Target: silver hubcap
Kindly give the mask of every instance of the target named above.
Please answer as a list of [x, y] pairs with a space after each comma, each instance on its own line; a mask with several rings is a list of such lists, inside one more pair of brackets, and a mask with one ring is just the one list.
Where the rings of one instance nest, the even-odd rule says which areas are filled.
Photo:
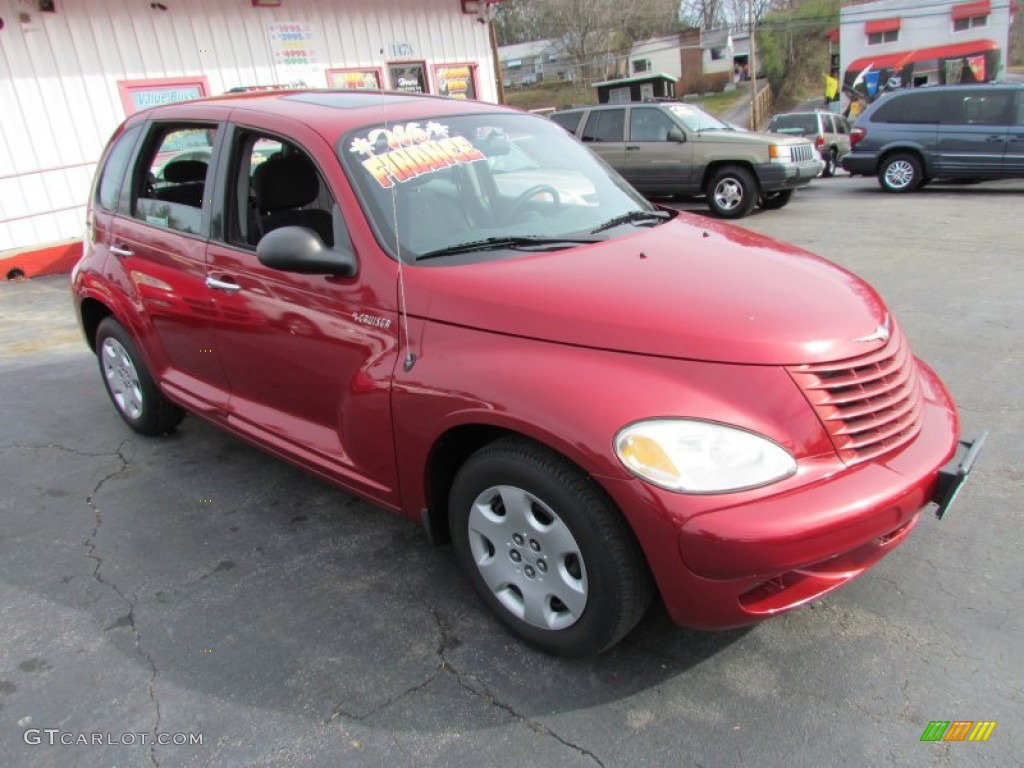
[[914, 174], [914, 170], [912, 166], [909, 162], [903, 160], [899, 160], [888, 165], [885, 171], [885, 180], [890, 187], [899, 189], [908, 186], [913, 179]]
[[141, 417], [143, 406], [143, 399], [137, 371], [131, 359], [124, 348], [116, 339], [108, 338], [103, 341], [101, 349], [101, 357], [105, 379], [112, 397], [119, 410], [133, 420]]
[[518, 618], [535, 627], [556, 630], [567, 628], [579, 620], [586, 606], [588, 591], [587, 574], [580, 549], [570, 530], [544, 502], [520, 488], [503, 485], [489, 488], [480, 494], [473, 503], [468, 522], [470, 548], [475, 562], [484, 581], [504, 607]]
[[716, 203], [721, 209], [728, 210], [732, 210], [738, 207], [743, 200], [744, 192], [742, 185], [735, 178], [727, 178], [720, 181], [717, 185], [714, 191], [714, 196]]

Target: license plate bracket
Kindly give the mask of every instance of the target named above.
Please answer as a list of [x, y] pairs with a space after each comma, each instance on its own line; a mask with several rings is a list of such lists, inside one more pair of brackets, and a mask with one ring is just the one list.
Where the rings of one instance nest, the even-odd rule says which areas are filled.
[[956, 498], [968, 478], [975, 461], [988, 435], [986, 430], [972, 440], [959, 440], [957, 450], [952, 459], [938, 471], [938, 481], [932, 501], [937, 504], [936, 517], [941, 520]]

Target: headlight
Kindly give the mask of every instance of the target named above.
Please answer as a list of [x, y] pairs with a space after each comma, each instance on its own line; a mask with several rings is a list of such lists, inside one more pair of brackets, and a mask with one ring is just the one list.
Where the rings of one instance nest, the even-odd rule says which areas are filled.
[[617, 456], [627, 469], [650, 483], [668, 490], [683, 493], [717, 493], [740, 490], [768, 484], [792, 475], [796, 470], [796, 461], [786, 450], [767, 438], [742, 429], [705, 421], [682, 419], [657, 419], [634, 423], [622, 429], [616, 436], [614, 445]]
[[771, 144], [769, 147], [769, 155], [772, 162], [790, 162], [791, 158], [791, 147], [788, 145], [783, 145]]

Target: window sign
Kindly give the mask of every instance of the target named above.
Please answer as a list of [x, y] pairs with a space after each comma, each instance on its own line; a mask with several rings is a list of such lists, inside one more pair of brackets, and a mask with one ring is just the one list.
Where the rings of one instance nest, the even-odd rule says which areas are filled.
[[470, 64], [453, 64], [435, 66], [435, 79], [438, 94], [452, 98], [473, 100], [477, 99], [475, 84], [475, 66]]
[[376, 91], [381, 90], [381, 71], [377, 68], [336, 68], [326, 70], [327, 83], [330, 88], [361, 91], [370, 90]]
[[192, 100], [207, 96], [209, 92], [207, 81], [205, 77], [191, 78], [169, 78], [146, 80], [126, 80], [117, 82], [122, 104], [127, 115], [152, 107]]
[[389, 63], [389, 71], [392, 90], [413, 93], [429, 93], [425, 64], [420, 62]]

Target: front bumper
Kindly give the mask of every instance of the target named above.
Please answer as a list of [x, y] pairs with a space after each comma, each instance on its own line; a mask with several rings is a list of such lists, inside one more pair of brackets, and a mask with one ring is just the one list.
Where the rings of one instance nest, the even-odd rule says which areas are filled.
[[805, 186], [816, 178], [822, 167], [820, 160], [816, 157], [805, 162], [797, 163], [765, 163], [754, 166], [762, 192], [773, 192]]
[[922, 430], [914, 441], [889, 457], [824, 475], [811, 482], [769, 495], [744, 495], [744, 501], [686, 517], [687, 497], [652, 489], [638, 480], [631, 482], [631, 501], [619, 497], [627, 488], [610, 488], [621, 507], [641, 514], [630, 515], [670, 615], [680, 625], [703, 629], [721, 629], [751, 624], [817, 599], [863, 573], [905, 539], [918, 520], [920, 511], [931, 503], [942, 503], [950, 486], [939, 479], [942, 473], [953, 475], [956, 488], [963, 483], [977, 450], [956, 469], [944, 468], [957, 450], [957, 416], [942, 396], [924, 401]]

